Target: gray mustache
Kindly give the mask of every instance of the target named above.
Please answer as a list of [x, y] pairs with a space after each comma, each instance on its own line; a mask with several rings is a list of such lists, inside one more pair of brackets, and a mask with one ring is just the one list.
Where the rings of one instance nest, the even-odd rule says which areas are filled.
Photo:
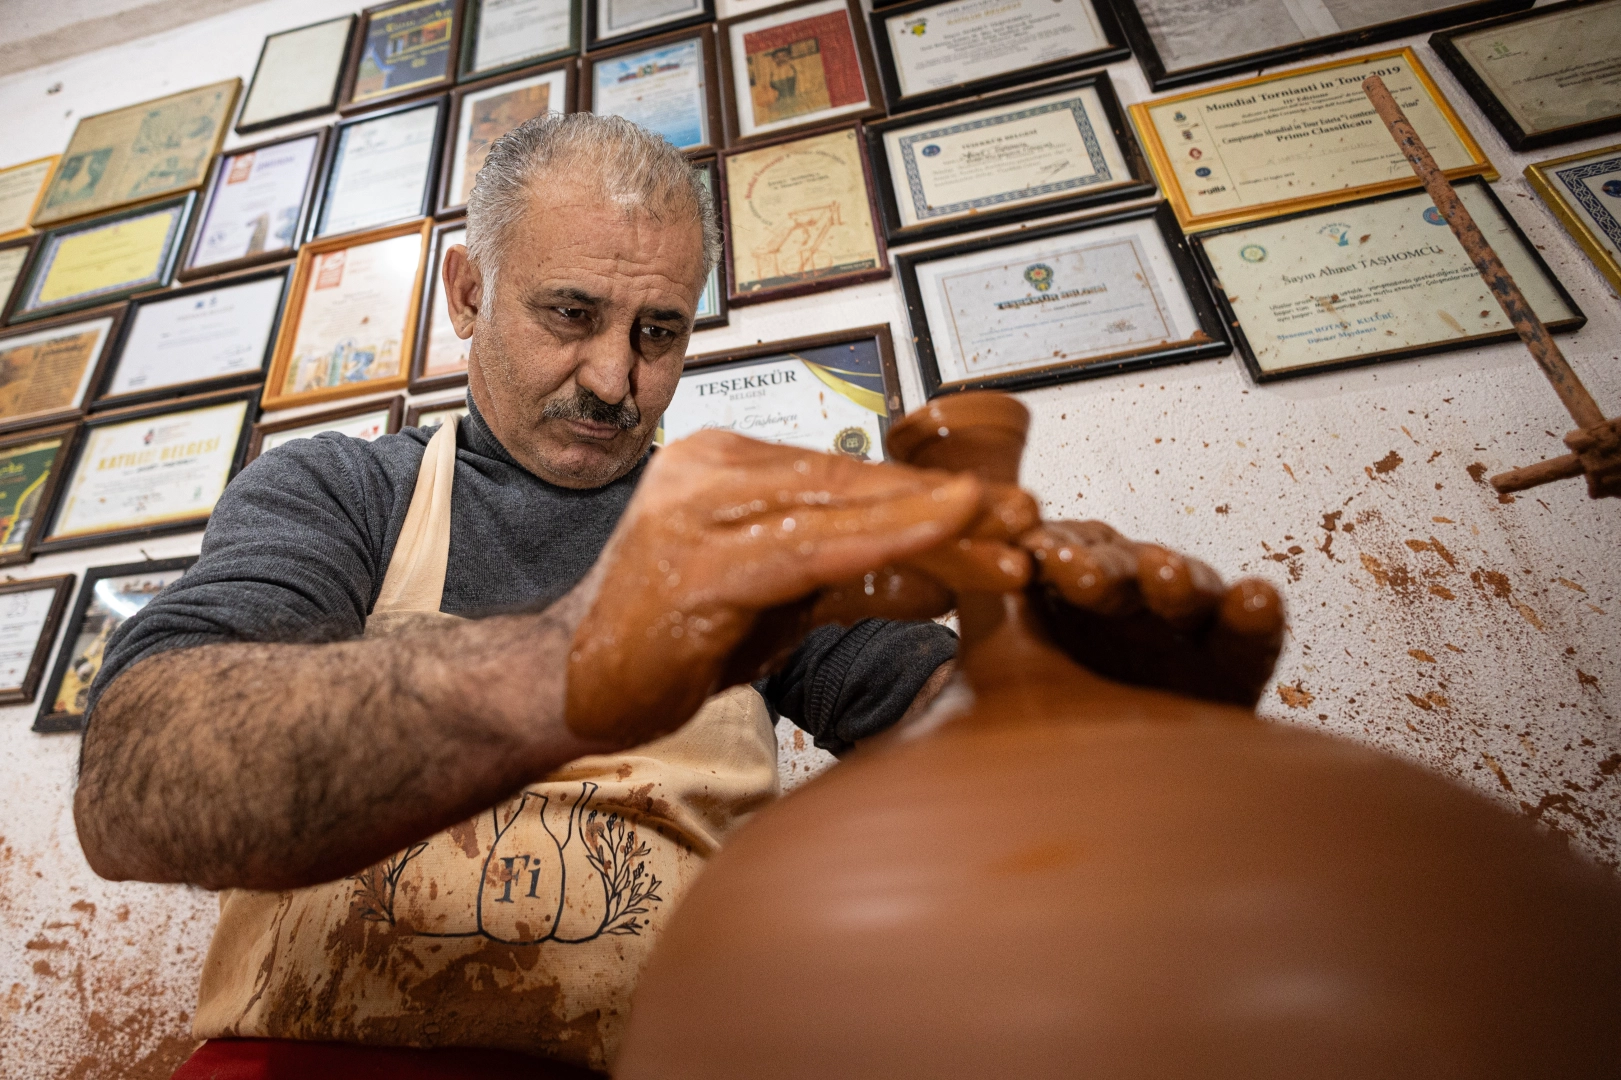
[[640, 412], [628, 397], [617, 405], [606, 402], [584, 387], [578, 387], [573, 398], [553, 400], [544, 406], [542, 416], [547, 419], [570, 420], [615, 426], [624, 430], [632, 430], [640, 424]]

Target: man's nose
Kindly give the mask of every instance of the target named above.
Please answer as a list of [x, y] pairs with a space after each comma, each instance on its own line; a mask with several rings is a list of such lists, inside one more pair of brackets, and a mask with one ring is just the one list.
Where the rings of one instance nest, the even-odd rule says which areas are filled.
[[630, 377], [637, 358], [630, 346], [628, 335], [611, 332], [602, 332], [592, 336], [582, 353], [580, 364], [575, 373], [576, 383], [591, 392], [604, 402], [617, 405], [630, 393]]

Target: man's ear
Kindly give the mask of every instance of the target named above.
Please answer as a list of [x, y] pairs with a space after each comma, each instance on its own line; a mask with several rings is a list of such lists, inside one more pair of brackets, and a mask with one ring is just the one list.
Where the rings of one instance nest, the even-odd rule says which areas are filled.
[[459, 244], [446, 249], [443, 261], [443, 291], [452, 323], [458, 337], [464, 339], [471, 338], [483, 300], [481, 275], [468, 256], [467, 247]]

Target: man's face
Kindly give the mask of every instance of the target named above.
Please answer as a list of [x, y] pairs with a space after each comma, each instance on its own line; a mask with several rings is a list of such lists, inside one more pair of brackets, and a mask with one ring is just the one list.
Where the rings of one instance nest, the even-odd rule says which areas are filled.
[[471, 338], [469, 380], [474, 401], [496, 437], [521, 464], [546, 481], [569, 488], [600, 487], [629, 471], [646, 451], [679, 379], [696, 307], [704, 284], [701, 229], [696, 222], [659, 223], [643, 212], [628, 215], [589, 186], [553, 173], [537, 183], [545, 193], [513, 227], [499, 270], [492, 310], [479, 314], [487, 302], [478, 273], [459, 246], [447, 252], [444, 269], [446, 299], [458, 335]]

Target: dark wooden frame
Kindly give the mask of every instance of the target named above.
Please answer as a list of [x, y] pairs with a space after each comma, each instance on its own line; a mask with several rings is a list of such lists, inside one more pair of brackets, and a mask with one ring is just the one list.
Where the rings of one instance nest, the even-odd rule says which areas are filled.
[[690, 371], [723, 365], [764, 359], [795, 351], [843, 344], [871, 338], [877, 341], [882, 375], [885, 383], [885, 403], [887, 410], [884, 426], [899, 419], [905, 414], [891, 330], [888, 324], [876, 324], [782, 341], [761, 343], [744, 347], [718, 351], [688, 358], [683, 365], [683, 375]]
[[[1157, 190], [1154, 174], [1114, 91], [1107, 71], [1100, 71], [1056, 83], [1051, 83], [864, 125], [888, 243], [900, 244], [1153, 195]], [[1096, 190], [1083, 189], [1049, 198], [912, 226], [903, 226], [883, 135], [893, 130], [950, 119], [954, 116], [998, 108], [1031, 99], [1089, 88], [1096, 90], [1111, 132], [1134, 182]]]
[[[227, 483], [241, 468], [250, 433], [258, 414], [259, 387], [254, 385], [243, 389], [171, 400], [96, 414], [84, 422], [63, 474], [62, 484], [69, 485], [93, 429], [161, 415], [177, 414], [241, 400], [247, 403], [243, 423], [227, 474]], [[42, 534], [34, 551], [42, 553], [77, 549], [202, 529], [210, 515], [202, 515], [182, 520], [54, 539], [48, 529], [54, 529], [56, 516], [61, 511], [59, 505], [53, 509], [46, 531]], [[65, 487], [58, 491], [58, 504], [67, 494]]]
[[[724, 258], [728, 301], [733, 306], [764, 302], [839, 288], [849, 285], [888, 278], [891, 272], [881, 210], [878, 203], [871, 158], [858, 124], [842, 124], [833, 127], [796, 132], [772, 140], [749, 144], [722, 154], [717, 159], [722, 183], [720, 189], [722, 204], [718, 209], [723, 219]], [[876, 245], [878, 266], [873, 269], [746, 293], [738, 293], [734, 262], [734, 242], [730, 222], [728, 159], [739, 155], [845, 130], [855, 130], [855, 143], [861, 161]]]
[[9, 241], [0, 242], [0, 250], [26, 247], [27, 251], [9, 291], [0, 296], [0, 326], [9, 322], [12, 307], [20, 296], [24, 282], [29, 278], [36, 247], [41, 236], [38, 232]]
[[[431, 215], [438, 197], [439, 171], [442, 160], [448, 113], [448, 95], [440, 94], [416, 99], [343, 119], [333, 126], [319, 170], [320, 178], [314, 205], [309, 214], [302, 244], [348, 235], [357, 235]], [[429, 149], [421, 201], [416, 213], [405, 217], [370, 223], [343, 233], [322, 234], [331, 200], [331, 191], [339, 169], [344, 133], [349, 128], [425, 107], [433, 107], [438, 109], [433, 145]]]
[[571, 6], [571, 45], [561, 50], [525, 58], [517, 62], [475, 73], [469, 69], [484, 0], [464, 0], [461, 40], [457, 64], [457, 79], [459, 83], [490, 80], [498, 76], [545, 65], [567, 58], [575, 57], [582, 51], [584, 0], [566, 0]]
[[78, 406], [15, 417], [0, 417], [0, 433], [80, 419], [88, 414], [91, 403], [105, 378], [116, 343], [121, 339], [129, 305], [124, 301], [41, 321], [10, 327], [0, 333], [0, 349], [5, 349], [10, 339], [106, 317], [113, 319], [97, 356], [92, 360], [90, 376], [85, 385], [84, 397]]
[[460, 85], [450, 96], [440, 149], [440, 161], [434, 202], [436, 217], [464, 212], [466, 203], [450, 203], [454, 161], [459, 139], [464, 100], [470, 95], [511, 83], [563, 71], [565, 75], [563, 94], [563, 112], [573, 111], [577, 108], [579, 65], [573, 57], [563, 61], [508, 71], [504, 74]]
[[[946, 393], [987, 389], [1010, 391], [1026, 390], [1125, 372], [1226, 356], [1232, 349], [1221, 316], [1169, 205], [1163, 202], [1101, 216], [1012, 231], [989, 237], [898, 256], [896, 261], [927, 400]], [[916, 270], [916, 264], [1053, 237], [1064, 236], [1131, 221], [1150, 221], [1159, 229], [1206, 340], [1096, 359], [1034, 367], [1028, 370], [944, 383], [941, 377]]]
[[707, 157], [693, 162], [693, 169], [705, 171], [709, 177], [711, 185], [710, 191], [715, 205], [717, 221], [722, 236], [722, 255], [713, 272], [717, 275], [717, 313], [694, 321], [694, 332], [725, 326], [729, 324], [729, 289], [726, 264], [728, 248], [729, 222], [724, 205], [725, 195], [717, 158]]
[[[143, 294], [131, 300], [118, 327], [118, 335], [108, 359], [98, 374], [95, 392], [88, 405], [89, 411], [94, 412], [183, 397], [189, 397], [243, 385], [261, 383], [266, 376], [287, 298], [292, 271], [291, 260], [283, 264], [237, 275], [200, 281], [186, 287]], [[257, 370], [110, 396], [107, 391], [114, 378], [141, 308], [154, 303], [166, 302], [192, 295], [249, 284], [281, 275], [282, 287]]]
[[1455, 37], [1467, 33], [1471, 34], [1500, 25], [1532, 20], [1578, 7], [1591, 6], [1604, 0], [1570, 0], [1566, 2], [1521, 11], [1435, 33], [1429, 39], [1430, 45], [1484, 113], [1512, 150], [1527, 151], [1621, 131], [1621, 112], [1604, 118], [1537, 133], [1527, 133], [1481, 77], [1455, 43]]
[[639, 38], [617, 46], [585, 54], [581, 59], [578, 81], [577, 111], [594, 112], [594, 69], [599, 62], [627, 54], [660, 48], [691, 38], [700, 39], [705, 75], [706, 124], [709, 142], [682, 150], [690, 157], [712, 155], [728, 144], [730, 117], [726, 112], [719, 82], [721, 78], [718, 47], [714, 25], [689, 27], [653, 37]]
[[364, 55], [370, 26], [374, 17], [382, 11], [400, 6], [410, 0], [385, 0], [385, 2], [367, 6], [360, 11], [355, 28], [351, 35], [349, 52], [344, 67], [337, 112], [345, 116], [366, 112], [410, 98], [424, 97], [448, 91], [456, 84], [459, 71], [465, 18], [465, 0], [454, 0], [453, 24], [445, 75], [439, 79], [387, 92], [357, 103], [353, 98], [359, 67]]
[[28, 666], [18, 688], [0, 687], [0, 706], [30, 703], [35, 700], [46, 663], [61, 627], [62, 619], [76, 579], [74, 573], [23, 580], [11, 581], [0, 584], [0, 596], [18, 593], [53, 590], [54, 595]]
[[696, 26], [712, 25], [716, 19], [715, 0], [703, 0], [702, 11], [653, 26], [600, 38], [596, 34], [599, 0], [586, 0], [585, 4], [582, 51], [588, 53], [635, 42], [653, 36], [660, 36]]
[[1237, 56], [1173, 72], [1167, 70], [1132, 0], [1103, 0], [1113, 4], [1128, 41], [1154, 92], [1234, 76], [1252, 75], [1263, 71], [1273, 75], [1278, 67], [1302, 59], [1344, 51], [1485, 18], [1528, 7], [1535, 0], [1467, 0], [1451, 9], [1434, 12]]
[[417, 319], [417, 327], [409, 368], [408, 391], [413, 394], [435, 391], [465, 384], [468, 376], [466, 371], [427, 377], [422, 376], [425, 361], [434, 305], [442, 286], [441, 272], [443, 238], [446, 233], [466, 226], [466, 218], [457, 218], [434, 225], [428, 249], [428, 263], [422, 288]]
[[66, 630], [50, 677], [46, 682], [40, 706], [31, 730], [41, 733], [59, 733], [83, 730], [84, 714], [49, 712], [59, 691], [72, 658], [70, 638], [77, 639], [77, 630], [83, 623], [97, 583], [106, 578], [122, 577], [143, 573], [161, 573], [166, 571], [189, 569], [199, 557], [195, 555], [111, 566], [91, 567], [86, 570], [71, 614], [65, 622]]
[[433, 411], [453, 406], [466, 401], [466, 393], [458, 397], [447, 397], [435, 400], [414, 402], [407, 406], [400, 429], [418, 427], [420, 418], [424, 412]]
[[[1256, 227], [1329, 214], [1348, 208], [1424, 194], [1407, 190], [1278, 217], [1226, 227], [1191, 236], [1188, 241], [1201, 275], [1215, 297], [1223, 322], [1230, 330], [1235, 349], [1255, 383], [1264, 383], [1464, 349], [1517, 338], [1512, 328], [1492, 333], [1401, 348], [1275, 372], [1264, 372], [1257, 362], [1254, 351], [1205, 250], [1204, 239]], [[1574, 318], [1547, 322], [1549, 332], [1559, 333], [1577, 330], [1586, 324], [1587, 317], [1537, 250], [1535, 245], [1493, 191], [1491, 185], [1478, 177], [1457, 181], [1455, 186], [1479, 185], [1522, 242], [1528, 254], [1562, 300], [1577, 314]]]
[[[318, 181], [322, 176], [331, 126], [223, 151], [215, 158], [190, 221], [182, 254], [174, 276], [177, 281], [187, 282], [234, 273], [238, 271], [294, 258], [310, 224]], [[301, 197], [300, 207], [290, 248], [199, 266], [192, 265], [227, 161], [237, 156], [313, 137], [317, 142]]]
[[0, 438], [0, 453], [30, 443], [60, 436], [62, 441], [52, 462], [49, 474], [42, 489], [34, 518], [20, 551], [8, 554], [0, 554], [0, 566], [16, 565], [31, 562], [35, 555], [35, 546], [44, 524], [54, 515], [56, 500], [62, 481], [62, 466], [72, 457], [80, 431], [78, 424], [67, 424], [43, 429], [35, 428], [10, 433]]
[[1119, 20], [1109, 0], [1078, 0], [1084, 4], [1090, 4], [1108, 43], [1107, 47], [1087, 53], [1017, 69], [1003, 74], [906, 96], [902, 92], [898, 71], [885, 25], [889, 19], [905, 16], [947, 3], [953, 0], [913, 0], [907, 3], [875, 10], [870, 17], [869, 33], [888, 112], [893, 116], [908, 110], [922, 109], [1011, 87], [1025, 87], [1035, 82], [1125, 59], [1131, 55]]
[[377, 399], [274, 422], [253, 424], [243, 462], [243, 468], [261, 455], [264, 436], [331, 421], [337, 421], [372, 412], [385, 410], [390, 414], [384, 434], [391, 434], [400, 430], [404, 407], [404, 396], [397, 394], [387, 399]]
[[[169, 196], [147, 203], [43, 229], [38, 235], [38, 243], [26, 266], [8, 312], [8, 323], [15, 324], [51, 317], [119, 302], [137, 293], [168, 286], [172, 281], [188, 231], [197, 196], [196, 190], [192, 190], [178, 196]], [[44, 255], [51, 241], [66, 234], [105, 226], [121, 220], [163, 211], [174, 206], [179, 206], [179, 218], [173, 237], [162, 259], [157, 279], [123, 286], [98, 296], [59, 303], [46, 308], [29, 311], [19, 310], [24, 298], [43, 268]]]
[[813, 117], [776, 130], [744, 136], [740, 133], [743, 102], [735, 82], [730, 43], [731, 27], [783, 14], [820, 0], [791, 0], [785, 3], [720, 22], [717, 29], [721, 75], [726, 84], [726, 99], [730, 107], [726, 113], [728, 147], [766, 144], [787, 135], [847, 124], [885, 114], [884, 93], [868, 28], [857, 0], [845, 0], [858, 62], [869, 103], [867, 109], [855, 110], [832, 117]]
[[[238, 135], [245, 135], [337, 111], [342, 84], [348, 69], [348, 57], [352, 52], [358, 16], [350, 14], [312, 23], [267, 35], [263, 44], [251, 78], [243, 94], [237, 112], [237, 120], [234, 130]], [[333, 81], [331, 95], [324, 105], [247, 124], [242, 124], [241, 119], [263, 64], [270, 40], [286, 34], [295, 33], [345, 19], [349, 20], [345, 43]]]

